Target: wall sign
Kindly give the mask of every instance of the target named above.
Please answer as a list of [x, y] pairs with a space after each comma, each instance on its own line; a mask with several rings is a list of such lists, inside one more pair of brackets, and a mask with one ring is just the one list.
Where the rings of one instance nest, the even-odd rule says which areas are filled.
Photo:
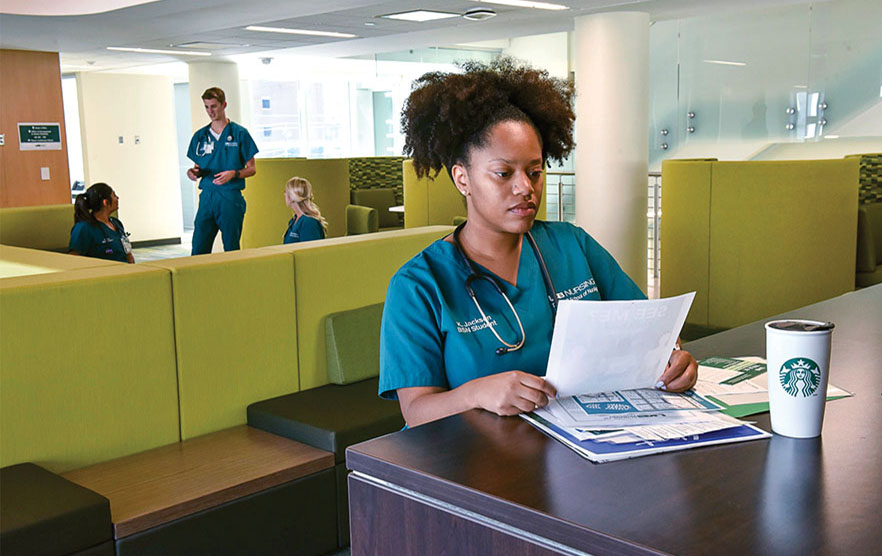
[[62, 150], [60, 127], [60, 123], [18, 123], [20, 150]]

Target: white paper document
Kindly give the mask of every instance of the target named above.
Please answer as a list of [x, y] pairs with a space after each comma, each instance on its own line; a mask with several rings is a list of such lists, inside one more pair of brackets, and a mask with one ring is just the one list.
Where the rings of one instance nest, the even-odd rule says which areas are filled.
[[654, 387], [666, 366], [695, 294], [691, 292], [676, 297], [652, 300], [604, 301], [562, 300], [559, 304], [545, 379], [555, 386], [560, 397], [611, 391]]

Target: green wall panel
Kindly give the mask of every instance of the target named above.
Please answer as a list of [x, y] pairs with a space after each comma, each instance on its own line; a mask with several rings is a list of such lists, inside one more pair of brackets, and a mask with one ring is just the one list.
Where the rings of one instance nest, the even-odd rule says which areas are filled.
[[169, 269], [172, 274], [174, 309], [174, 332], [176, 340], [182, 439], [246, 423], [246, 406], [253, 402], [298, 391], [297, 328], [294, 289], [294, 261], [290, 253], [278, 252], [273, 247], [160, 261], [149, 264]]
[[693, 291], [697, 292], [686, 322], [704, 326], [708, 324], [709, 276], [710, 206], [712, 163], [707, 161], [684, 161], [672, 160], [662, 162], [662, 223], [660, 227], [660, 297], [670, 297]]
[[330, 314], [383, 302], [392, 275], [407, 261], [431, 243], [452, 231], [450, 226], [435, 226], [406, 230], [391, 231], [303, 244], [293, 248], [297, 305], [297, 327], [299, 352], [300, 388], [304, 390], [328, 384], [325, 338], [325, 318]]
[[30, 461], [61, 472], [179, 441], [178, 407], [170, 274], [166, 271], [142, 266], [120, 265], [113, 267], [92, 268], [0, 280], [0, 466]]

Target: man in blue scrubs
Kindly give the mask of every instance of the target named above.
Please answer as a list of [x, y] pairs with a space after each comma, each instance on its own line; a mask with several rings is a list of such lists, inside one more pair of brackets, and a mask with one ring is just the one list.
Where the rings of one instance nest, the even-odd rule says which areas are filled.
[[214, 86], [206, 90], [201, 97], [210, 120], [210, 124], [194, 132], [186, 155], [196, 164], [186, 173], [192, 181], [199, 180], [200, 193], [198, 210], [195, 218], [191, 255], [210, 253], [215, 237], [220, 229], [225, 251], [238, 250], [246, 206], [242, 191], [245, 187], [245, 179], [256, 174], [254, 156], [258, 149], [247, 129], [228, 119], [225, 113], [226, 104], [224, 91]]

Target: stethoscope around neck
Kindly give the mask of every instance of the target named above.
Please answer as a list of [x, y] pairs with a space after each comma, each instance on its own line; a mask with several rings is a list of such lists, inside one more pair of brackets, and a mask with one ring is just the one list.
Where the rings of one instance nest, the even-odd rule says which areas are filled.
[[[496, 354], [501, 355], [521, 349], [525, 342], [525, 331], [518, 313], [496, 277], [482, 271], [476, 265], [465, 253], [459, 241], [459, 235], [466, 224], [464, 221], [453, 231], [452, 240], [454, 246], [469, 267], [470, 273], [466, 280], [465, 285], [467, 292], [481, 315], [484, 322], [496, 338], [503, 346], [496, 349]], [[511, 309], [519, 328], [521, 338], [514, 343], [509, 343], [503, 340], [482, 308], [471, 284], [477, 280], [484, 280], [490, 283]], [[558, 301], [552, 281], [543, 257], [531, 233], [527, 231], [524, 235], [532, 248], [535, 257], [539, 265], [551, 310], [553, 324], [556, 314]]]

